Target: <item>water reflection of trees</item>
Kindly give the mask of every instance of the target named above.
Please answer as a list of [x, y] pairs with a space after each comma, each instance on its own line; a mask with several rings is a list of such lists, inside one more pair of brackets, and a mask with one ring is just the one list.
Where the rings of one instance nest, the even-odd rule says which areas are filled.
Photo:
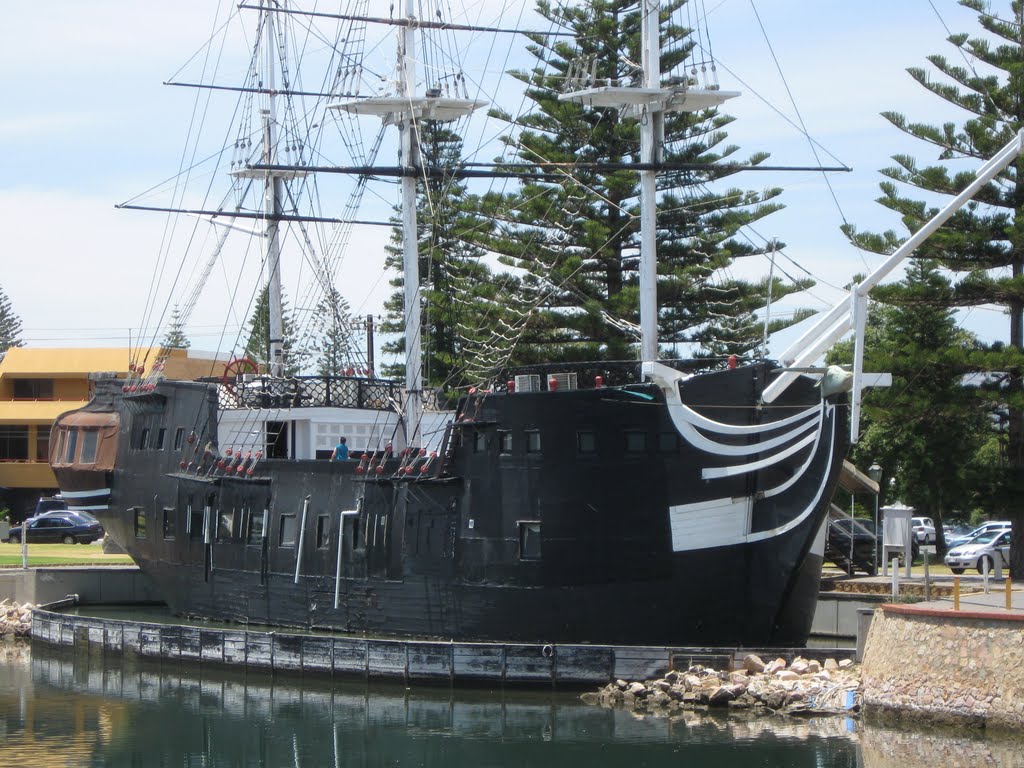
[[111, 660], [37, 648], [30, 662], [12, 663], [0, 657], [0, 728], [7, 727], [0, 751], [4, 764], [58, 765], [79, 764], [150, 764], [283, 765], [301, 766], [387, 764], [448, 765], [560, 765], [586, 762], [608, 764], [664, 761], [732, 768], [754, 764], [841, 768], [946, 764], [948, 754], [966, 749], [972, 765], [1012, 764], [1000, 743], [966, 736], [919, 737], [904, 728], [868, 728], [843, 717], [807, 720], [741, 715], [715, 717], [690, 711], [673, 717], [639, 717], [629, 712], [583, 705], [573, 693], [414, 688], [378, 683], [335, 682], [227, 673], [223, 670]]

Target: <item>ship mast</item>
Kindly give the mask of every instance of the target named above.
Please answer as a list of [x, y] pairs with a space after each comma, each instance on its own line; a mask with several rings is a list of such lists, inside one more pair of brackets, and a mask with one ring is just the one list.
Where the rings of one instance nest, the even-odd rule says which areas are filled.
[[655, 361], [658, 357], [656, 176], [661, 162], [664, 137], [664, 113], [674, 111], [693, 112], [716, 107], [740, 93], [720, 90], [716, 87], [696, 88], [690, 81], [668, 87], [661, 87], [660, 54], [660, 0], [641, 0], [642, 20], [641, 37], [643, 77], [641, 87], [624, 86], [617, 83], [593, 87], [560, 95], [558, 99], [575, 101], [589, 106], [619, 109], [622, 116], [639, 119], [641, 136], [640, 204], [641, 232], [639, 277], [640, 295], [641, 361]]
[[[422, 412], [421, 316], [416, 197], [416, 170], [419, 166], [418, 126], [414, 118], [400, 123], [401, 151], [400, 163], [408, 172], [403, 174], [401, 181], [401, 204], [402, 208], [404, 304], [406, 362], [405, 371], [405, 426], [408, 446], [417, 446]], [[401, 32], [399, 52], [399, 94], [411, 100], [415, 94], [416, 73], [415, 52], [415, 27], [408, 23]], [[410, 20], [414, 18], [414, 0], [406, 0], [406, 15]]]
[[279, 224], [283, 216], [284, 180], [304, 177], [309, 172], [303, 169], [283, 168], [277, 165], [278, 119], [276, 97], [276, 30], [273, 8], [261, 4], [264, 36], [264, 50], [262, 86], [267, 94], [267, 107], [260, 110], [262, 125], [263, 161], [260, 165], [242, 168], [231, 172], [232, 177], [263, 181], [264, 188], [262, 217], [265, 221], [264, 239], [265, 283], [268, 294], [268, 373], [272, 376], [283, 376], [285, 371]]
[[485, 106], [487, 102], [440, 95], [440, 90], [428, 90], [425, 96], [417, 95], [414, 34], [418, 28], [432, 27], [416, 18], [416, 0], [406, 0], [404, 19], [392, 21], [403, 26], [398, 35], [398, 96], [382, 96], [331, 104], [330, 108], [343, 110], [355, 115], [374, 115], [381, 118], [385, 125], [396, 124], [401, 134], [400, 160], [403, 249], [404, 310], [406, 359], [405, 396], [403, 419], [407, 446], [421, 445], [422, 389], [420, 285], [417, 225], [416, 179], [424, 173], [420, 160], [418, 142], [420, 121], [427, 120], [443, 122], [455, 120]]
[[[270, 376], [284, 376], [284, 340], [282, 298], [280, 266], [279, 219], [283, 194], [283, 180], [279, 174], [269, 173], [265, 177], [264, 210], [267, 217], [267, 224], [265, 241], [268, 296], [268, 341], [269, 351], [268, 364]], [[273, 12], [264, 15], [265, 41], [265, 85], [269, 91], [269, 108], [262, 111], [265, 162], [270, 165], [277, 165], [275, 73], [275, 25]]]

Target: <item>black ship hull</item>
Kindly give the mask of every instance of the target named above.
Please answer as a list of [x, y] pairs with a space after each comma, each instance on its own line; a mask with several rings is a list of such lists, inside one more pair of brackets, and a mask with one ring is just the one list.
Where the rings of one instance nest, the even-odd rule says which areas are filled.
[[[100, 502], [91, 506], [110, 534], [157, 584], [174, 613], [210, 619], [407, 637], [623, 644], [800, 645], [807, 640], [817, 595], [822, 557], [811, 550], [835, 488], [848, 441], [843, 396], [824, 397], [811, 378], [803, 377], [769, 408], [758, 407], [760, 393], [774, 372], [767, 363], [622, 387], [530, 392], [480, 392], [463, 397], [438, 454], [371, 452], [345, 463], [230, 453], [217, 442], [217, 386], [165, 381], [150, 392], [100, 391], [85, 412], [117, 414], [116, 460], [105, 475], [72, 459], [53, 463], [61, 487], [84, 499], [92, 489]], [[77, 411], [58, 420], [57, 432], [89, 422]], [[169, 444], [156, 450], [153, 437], [162, 429]]]

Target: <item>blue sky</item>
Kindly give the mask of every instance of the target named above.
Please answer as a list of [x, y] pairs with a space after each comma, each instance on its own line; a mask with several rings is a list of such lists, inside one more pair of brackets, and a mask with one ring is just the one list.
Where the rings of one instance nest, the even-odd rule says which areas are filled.
[[[211, 0], [141, 3], [136, 0], [46, 0], [6, 8], [7, 41], [0, 51], [6, 106], [0, 113], [0, 203], [6, 237], [0, 260], [0, 282], [23, 321], [25, 341], [34, 345], [123, 345], [139, 328], [164, 225], [161, 216], [115, 210], [114, 206], [172, 175], [178, 167], [193, 97], [186, 89], [161, 86], [206, 42], [216, 4]], [[934, 159], [927, 148], [904, 137], [878, 114], [892, 108], [916, 120], [939, 122], [956, 114], [910, 79], [904, 68], [924, 65], [927, 53], [959, 56], [945, 41], [944, 21], [954, 31], [976, 32], [975, 17], [951, 0], [859, 0], [757, 0], [756, 8], [768, 39], [762, 33], [751, 0], [705, 0], [722, 88], [745, 92], [725, 110], [738, 118], [728, 131], [743, 155], [766, 149], [778, 165], [816, 165], [806, 138], [775, 111], [798, 123], [796, 109], [813, 138], [855, 172], [830, 176], [842, 215], [819, 174], [796, 173], [778, 177], [748, 173], [739, 183], [746, 188], [784, 185], [786, 210], [758, 224], [757, 235], [786, 241], [785, 269], [798, 276], [800, 264], [823, 282], [799, 303], [820, 308], [837, 297], [835, 289], [877, 261], [852, 249], [838, 231], [843, 217], [863, 229], [895, 228], [899, 223], [875, 202], [880, 169], [894, 152], [909, 152], [924, 160]], [[383, 232], [377, 231], [360, 240], [356, 274], [340, 283], [342, 291], [356, 312], [378, 312], [387, 288], [381, 277]], [[975, 309], [966, 323], [990, 339], [1003, 334], [999, 313]], [[211, 319], [200, 317], [187, 330], [196, 348], [208, 348], [203, 335]], [[736, 267], [739, 273], [764, 274], [766, 263]], [[835, 165], [834, 158], [821, 154], [824, 165]], [[785, 79], [778, 73], [768, 42]]]

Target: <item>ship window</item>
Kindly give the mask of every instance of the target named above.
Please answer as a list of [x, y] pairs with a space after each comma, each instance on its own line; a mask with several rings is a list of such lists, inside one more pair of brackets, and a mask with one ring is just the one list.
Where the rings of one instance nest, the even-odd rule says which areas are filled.
[[142, 539], [146, 538], [146, 518], [144, 508], [140, 507], [134, 507], [134, 520], [135, 536]]
[[352, 515], [345, 515], [342, 519], [342, 523], [345, 532], [344, 537], [353, 551], [358, 551], [363, 549], [363, 541], [360, 535], [360, 528], [358, 516]]
[[478, 429], [474, 431], [474, 452], [485, 452], [487, 448], [487, 434], [482, 430]]
[[166, 428], [161, 427], [158, 431], [155, 446], [156, 450], [162, 450], [164, 449], [166, 434]]
[[65, 459], [65, 463], [70, 464], [74, 463], [76, 455], [78, 432], [77, 428], [69, 430], [66, 444]]
[[519, 521], [519, 530], [520, 559], [527, 560], [533, 560], [540, 559], [541, 555], [541, 548], [540, 525], [540, 521]]
[[503, 454], [510, 454], [512, 451], [513, 445], [511, 432], [506, 430], [499, 430], [498, 432], [500, 451]]
[[265, 524], [267, 516], [267, 509], [262, 509], [254, 512], [250, 515], [248, 533], [248, 544], [259, 544], [264, 537], [265, 528]]
[[221, 541], [229, 540], [233, 537], [235, 512], [233, 508], [219, 510], [218, 518], [217, 540]]
[[96, 453], [99, 434], [97, 430], [82, 430], [82, 444], [79, 462], [82, 464], [94, 464], [96, 459]]
[[298, 527], [296, 517], [294, 514], [281, 515], [279, 537], [279, 545], [282, 547], [295, 547]]
[[582, 455], [593, 455], [597, 453], [597, 441], [595, 432], [585, 431], [577, 432], [577, 445], [578, 453]]
[[60, 427], [57, 432], [57, 443], [53, 455], [54, 463], [62, 463], [62, 458], [64, 454], [64, 448], [68, 430]]
[[188, 508], [189, 512], [189, 530], [191, 539], [199, 539], [203, 538], [203, 521], [204, 517], [203, 510], [197, 506], [194, 507], [190, 501]]
[[138, 449], [143, 450], [147, 448], [149, 441], [150, 429], [147, 427], [141, 430], [138, 445]]
[[163, 507], [163, 539], [175, 539], [175, 508], [171, 507]]
[[646, 452], [647, 448], [647, 433], [638, 431], [625, 431], [625, 448], [627, 453], [637, 454]]
[[658, 438], [658, 449], [660, 453], [674, 453], [678, 452], [679, 446], [678, 434], [673, 432], [660, 432]]
[[528, 430], [525, 432], [526, 442], [526, 449], [528, 453], [541, 453], [541, 435], [539, 431], [535, 430]]
[[184, 435], [184, 427], [178, 427], [175, 431], [174, 443], [173, 450], [178, 452], [181, 448], [183, 443]]
[[329, 547], [330, 519], [328, 515], [319, 515], [317, 518], [317, 549], [325, 549]]

